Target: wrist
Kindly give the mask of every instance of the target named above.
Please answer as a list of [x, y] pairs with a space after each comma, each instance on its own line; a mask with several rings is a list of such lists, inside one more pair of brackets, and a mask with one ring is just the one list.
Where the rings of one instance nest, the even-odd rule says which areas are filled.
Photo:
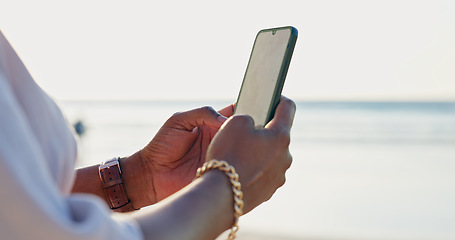
[[203, 177], [203, 174], [209, 174], [209, 172], [213, 172], [212, 169], [223, 171], [226, 177], [227, 176], [229, 181], [232, 186], [233, 199], [234, 205], [233, 203], [234, 212], [233, 217], [234, 215], [234, 223], [231, 228], [231, 231], [229, 235], [228, 239], [236, 239], [236, 233], [238, 230], [238, 222], [239, 218], [243, 213], [243, 207], [244, 203], [243, 198], [243, 194], [241, 190], [241, 184], [238, 179], [239, 179], [239, 175], [235, 171], [234, 167], [225, 161], [213, 159], [203, 164], [204, 165], [197, 170], [196, 178]]
[[145, 239], [216, 239], [223, 232], [231, 227], [235, 221], [233, 213], [233, 195], [230, 181], [223, 171], [215, 170], [207, 172], [176, 193], [160, 202], [153, 208], [146, 209], [138, 214], [132, 215], [140, 225], [143, 235]]
[[[234, 195], [232, 191], [232, 185], [228, 176], [221, 170], [217, 169], [211, 170], [206, 172], [206, 173], [199, 177], [202, 181], [206, 181], [206, 188], [211, 190], [206, 193], [210, 195], [214, 194], [217, 196], [215, 202], [219, 202], [219, 214], [216, 215], [219, 221], [224, 223], [223, 226], [223, 231], [227, 230], [234, 224], [236, 220], [234, 216], [235, 208], [234, 209], [233, 199]], [[205, 196], [206, 198], [210, 198], [209, 196]]]
[[125, 186], [125, 190], [127, 193], [134, 207], [138, 209], [156, 203], [156, 196], [152, 177], [153, 173], [147, 168], [144, 165], [141, 156], [140, 152], [138, 152], [129, 157], [119, 159], [122, 168], [123, 176], [123, 181]]
[[103, 162], [99, 167], [99, 173], [100, 179], [106, 202], [113, 211], [120, 212], [127, 212], [137, 210], [133, 205], [125, 190], [119, 158], [116, 157], [110, 160]]

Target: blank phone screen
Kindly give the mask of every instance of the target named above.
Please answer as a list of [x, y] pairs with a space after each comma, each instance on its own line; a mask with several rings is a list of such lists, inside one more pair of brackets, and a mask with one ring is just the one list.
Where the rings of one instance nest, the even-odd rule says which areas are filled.
[[248, 115], [253, 118], [256, 128], [265, 126], [269, 113], [271, 110], [275, 91], [280, 72], [284, 63], [284, 58], [291, 33], [291, 29], [279, 29], [277, 30], [263, 31], [259, 32], [256, 38], [242, 85], [237, 102], [235, 115]]

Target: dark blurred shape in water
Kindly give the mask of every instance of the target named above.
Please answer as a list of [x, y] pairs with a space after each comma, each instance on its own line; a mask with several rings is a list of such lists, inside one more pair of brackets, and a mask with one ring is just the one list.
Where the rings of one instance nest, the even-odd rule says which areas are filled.
[[77, 134], [80, 136], [84, 135], [84, 134], [86, 130], [85, 124], [84, 124], [82, 120], [77, 120], [79, 121], [75, 121], [77, 122], [73, 124], [73, 126]]

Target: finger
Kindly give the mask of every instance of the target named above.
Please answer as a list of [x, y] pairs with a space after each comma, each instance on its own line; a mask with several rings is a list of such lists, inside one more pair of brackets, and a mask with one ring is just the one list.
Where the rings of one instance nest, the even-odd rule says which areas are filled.
[[228, 117], [231, 117], [233, 115], [235, 108], [235, 103], [232, 104], [218, 111], [221, 115]]
[[227, 118], [217, 112], [211, 107], [206, 106], [196, 109], [184, 112], [178, 113], [173, 116], [173, 122], [181, 126], [190, 131], [192, 131], [196, 127], [207, 126], [213, 128], [218, 128], [225, 122]]
[[250, 116], [246, 115], [238, 115], [230, 117], [225, 123], [224, 123], [220, 129], [224, 129], [229, 128], [233, 133], [236, 129], [237, 130], [245, 131], [254, 130], [254, 121]]
[[277, 107], [274, 117], [265, 127], [266, 128], [270, 129], [285, 128], [290, 129], [292, 126], [296, 110], [296, 106], [294, 102], [290, 99], [286, 97], [282, 96], [280, 102]]

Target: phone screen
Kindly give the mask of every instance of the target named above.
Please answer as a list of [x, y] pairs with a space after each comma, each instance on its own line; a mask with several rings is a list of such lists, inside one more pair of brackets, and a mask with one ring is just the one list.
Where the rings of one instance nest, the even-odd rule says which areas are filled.
[[[274, 101], [281, 96], [281, 90], [287, 70], [290, 59], [287, 52], [292, 33], [292, 28], [281, 28], [275, 29], [262, 30], [257, 34], [240, 92], [238, 97], [235, 111], [235, 115], [248, 115], [253, 118], [256, 128], [265, 126], [272, 116], [269, 116], [274, 113]], [[292, 55], [293, 46], [292, 45], [291, 54]], [[288, 61], [285, 60], [288, 56]]]

